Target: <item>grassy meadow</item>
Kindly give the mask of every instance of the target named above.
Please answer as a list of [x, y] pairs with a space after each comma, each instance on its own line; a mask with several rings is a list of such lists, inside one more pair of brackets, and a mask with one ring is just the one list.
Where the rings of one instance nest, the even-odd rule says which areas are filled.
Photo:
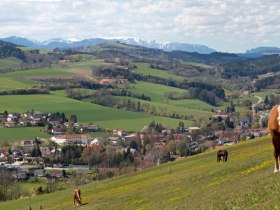
[[11, 68], [16, 67], [20, 65], [22, 61], [14, 57], [10, 57], [8, 58], [0, 59], [0, 69]]
[[[135, 83], [127, 85], [131, 88], [128, 90], [135, 94], [140, 94], [138, 95], [144, 94], [145, 96], [149, 96], [153, 102], [161, 102], [161, 103], [166, 101], [165, 92], [176, 92], [180, 93], [187, 92], [187, 90], [171, 87], [163, 85], [150, 83], [148, 82], [136, 81]], [[119, 85], [122, 86], [127, 86], [125, 85]]]
[[33, 139], [36, 137], [44, 138], [45, 139], [49, 139], [51, 136], [44, 132], [43, 131], [44, 128], [40, 127], [20, 127], [18, 128], [0, 128], [0, 143], [4, 141], [4, 140], [8, 140], [10, 142], [21, 140], [29, 139]]
[[15, 89], [31, 88], [32, 86], [30, 84], [20, 81], [15, 80], [8, 78], [1, 78], [0, 76], [0, 90]]
[[70, 187], [66, 190], [44, 195], [7, 202], [0, 203], [0, 210], [27, 209], [31, 205], [33, 209], [38, 209], [40, 205], [46, 210], [80, 209], [89, 210], [93, 209], [98, 210], [108, 209], [121, 210], [139, 209], [137, 210], [170, 209], [193, 209], [197, 210], [222, 209], [280, 209], [279, 199], [280, 197], [279, 186], [280, 174], [273, 174], [274, 165], [272, 147], [270, 142], [268, 136], [260, 138], [227, 147], [229, 154], [228, 162], [216, 163], [216, 151], [211, 151], [183, 159], [183, 160], [172, 162], [131, 174], [93, 183], [88, 185], [81, 186], [82, 198], [83, 205], [79, 207], [73, 206], [72, 193], [74, 187]]
[[64, 76], [71, 75], [71, 73], [69, 73], [58, 68], [37, 68], [39, 69], [34, 69], [19, 71], [5, 73], [1, 73], [0, 76], [0, 78], [20, 78], [37, 77], [54, 76]]
[[34, 110], [48, 113], [57, 112], [64, 112], [69, 118], [71, 114], [77, 114], [78, 119], [81, 123], [85, 123], [92, 122], [97, 124], [104, 128], [115, 129], [123, 128], [129, 131], [132, 130], [139, 130], [149, 123], [154, 120], [168, 126], [173, 127], [177, 127], [180, 120], [163, 117], [154, 116], [146, 114], [140, 113], [131, 112], [123, 110], [112, 108], [102, 106], [94, 104], [76, 100], [64, 97], [59, 95], [54, 95], [50, 94], [48, 95], [20, 95], [0, 96], [0, 112], [9, 111], [18, 112], [22, 113], [28, 110]]
[[144, 63], [136, 62], [137, 68], [135, 71], [137, 73], [139, 73], [145, 75], [150, 75], [159, 77], [167, 79], [169, 79], [171, 78], [175, 80], [183, 80], [186, 78], [172, 74], [170, 74], [170, 72], [162, 70], [161, 70], [150, 68], [148, 63]]

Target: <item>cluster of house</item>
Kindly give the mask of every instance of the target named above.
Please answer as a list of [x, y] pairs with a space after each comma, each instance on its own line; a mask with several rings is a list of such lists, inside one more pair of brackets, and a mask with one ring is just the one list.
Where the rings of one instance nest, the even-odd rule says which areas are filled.
[[[62, 123], [58, 121], [54, 120], [52, 120], [47, 122], [49, 123], [47, 124], [51, 125], [51, 129], [46, 131], [50, 134], [57, 135], [67, 134], [66, 133], [69, 127], [69, 122], [66, 122]], [[79, 133], [83, 133], [96, 132], [100, 130], [100, 127], [97, 125], [92, 124], [86, 125], [81, 125], [78, 123], [74, 123], [73, 125], [73, 129], [75, 129], [75, 132]]]
[[[175, 130], [167, 129], [161, 131], [163, 132], [156, 134], [151, 134], [143, 132], [139, 133], [127, 133], [124, 129], [117, 130], [113, 130], [112, 135], [108, 137], [92, 137], [87, 134], [63, 134], [55, 135], [50, 139], [60, 145], [70, 145], [75, 144], [87, 147], [97, 147], [104, 146], [105, 140], [107, 146], [111, 146], [124, 149], [128, 147], [134, 139], [143, 141], [146, 139], [153, 139], [154, 147], [160, 150], [164, 148], [170, 139], [175, 142], [179, 142], [188, 137], [188, 147], [194, 152], [203, 146], [207, 147], [209, 150], [217, 148], [224, 145], [238, 143], [240, 140], [240, 135], [245, 135], [247, 139], [257, 137], [263, 135], [267, 135], [268, 133], [267, 129], [263, 128], [257, 129], [236, 129], [224, 131], [216, 131], [213, 136], [207, 136], [199, 135], [199, 137], [195, 139], [192, 138], [192, 133], [200, 130], [200, 127], [189, 127], [176, 134]], [[60, 148], [50, 150], [49, 147], [40, 146], [41, 157], [30, 157], [30, 153], [35, 146], [35, 141], [31, 140], [22, 140], [13, 151], [9, 151], [3, 148], [0, 154], [0, 170], [10, 170], [13, 178], [20, 180], [24, 180], [31, 176], [44, 177], [49, 181], [57, 181], [60, 177], [64, 176], [63, 171], [63, 165], [54, 166], [59, 169], [50, 168], [48, 171], [44, 165], [44, 158], [55, 158]], [[146, 159], [148, 163], [149, 156], [143, 158], [143, 164]], [[174, 157], [179, 159], [180, 157], [175, 155]], [[149, 161], [153, 163], [153, 158]], [[131, 152], [135, 152], [133, 149]], [[38, 165], [42, 165], [39, 168]]]
[[6, 113], [0, 114], [0, 124], [1, 124], [8, 128], [22, 126], [20, 127], [36, 126], [40, 123], [44, 121], [46, 118], [46, 114], [44, 114], [40, 112], [30, 112], [26, 113], [22, 113], [24, 114], [16, 113]]
[[[0, 127], [2, 126], [1, 125], [7, 128], [23, 127], [38, 126], [43, 126], [49, 124], [51, 127], [51, 129], [46, 131], [50, 134], [57, 135], [65, 134], [67, 131], [69, 126], [69, 122], [67, 122], [61, 123], [60, 121], [50, 118], [51, 114], [50, 114], [43, 113], [35, 111], [37, 112], [31, 111], [33, 112], [21, 113], [23, 114], [17, 113], [4, 113], [0, 114]], [[73, 127], [78, 133], [82, 133], [95, 132], [100, 130], [99, 126], [97, 125], [91, 124], [83, 126], [78, 123], [73, 123]]]

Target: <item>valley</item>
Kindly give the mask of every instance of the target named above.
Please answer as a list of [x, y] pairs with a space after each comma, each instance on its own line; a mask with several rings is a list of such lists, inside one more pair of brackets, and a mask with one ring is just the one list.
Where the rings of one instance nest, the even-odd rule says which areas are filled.
[[[29, 202], [38, 207], [42, 205], [46, 209], [70, 208], [71, 202], [67, 201], [68, 195], [57, 196], [61, 192], [68, 191], [80, 185], [85, 199], [83, 209], [96, 209], [112, 208], [112, 203], [97, 196], [105, 194], [111, 199], [111, 193], [119, 192], [127, 209], [136, 208], [142, 209], [169, 208], [175, 204], [177, 209], [190, 208], [189, 199], [197, 199], [195, 208], [204, 208], [195, 196], [211, 189], [221, 185], [231, 183], [229, 177], [235, 180], [252, 168], [255, 162], [251, 162], [245, 167], [245, 158], [239, 152], [246, 150], [248, 157], [257, 154], [249, 152], [246, 145], [252, 144], [256, 148], [268, 139], [266, 125], [270, 107], [280, 101], [279, 92], [277, 91], [279, 76], [278, 70], [279, 60], [275, 55], [246, 59], [234, 54], [220, 53], [202, 54], [178, 51], [170, 52], [113, 42], [87, 47], [46, 50], [39, 50], [5, 43], [2, 50], [5, 57], [0, 59], [0, 147], [2, 167], [14, 176], [0, 200], [11, 200], [7, 208], [16, 209], [19, 202]], [[229, 147], [230, 159], [233, 154], [232, 168], [228, 168], [226, 172], [216, 167], [215, 156], [216, 149]], [[158, 202], [151, 200], [147, 193], [139, 200], [131, 189], [147, 189], [151, 186], [158, 189], [153, 196]], [[265, 142], [266, 154], [257, 160], [261, 170], [267, 170], [273, 163], [267, 158], [271, 148]], [[188, 187], [165, 190], [161, 195], [161, 188], [170, 181], [179, 186], [185, 181]], [[12, 47], [20, 58], [7, 54], [5, 46]], [[52, 205], [41, 200], [45, 196], [49, 199], [57, 195]], [[210, 201], [214, 198], [205, 194], [208, 205], [206, 210], [213, 207]], [[203, 168], [210, 178], [198, 173]], [[237, 160], [242, 160], [243, 166], [239, 168]], [[231, 202], [233, 206], [241, 206], [244, 204]], [[113, 209], [122, 209], [123, 202]], [[125, 187], [119, 184], [117, 180], [123, 180]], [[75, 170], [76, 166], [86, 168], [83, 170]], [[221, 175], [221, 179], [214, 178], [210, 180], [212, 175], [216, 177]], [[42, 175], [34, 173], [38, 169]], [[134, 183], [129, 179], [135, 180], [140, 184]], [[100, 204], [95, 200], [102, 199]], [[15, 179], [19, 184], [15, 186]], [[220, 205], [214, 202], [214, 206]]]

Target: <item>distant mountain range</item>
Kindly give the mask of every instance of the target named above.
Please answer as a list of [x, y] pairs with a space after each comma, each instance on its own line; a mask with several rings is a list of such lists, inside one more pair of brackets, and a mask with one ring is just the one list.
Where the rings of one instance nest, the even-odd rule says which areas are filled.
[[73, 41], [65, 40], [58, 38], [52, 39], [45, 41], [39, 42], [30, 40], [26, 38], [11, 36], [12, 37], [0, 38], [1, 40], [24, 46], [36, 48], [44, 48], [46, 49], [63, 48], [84, 47], [93, 46], [97, 44], [107, 43], [109, 42], [118, 41], [125, 44], [141, 46], [149, 48], [161, 49], [165, 51], [175, 51], [196, 52], [202, 54], [209, 54], [217, 51], [204, 45], [197, 45], [184, 43], [172, 42], [165, 43], [157, 41], [149, 41], [138, 39], [130, 38], [110, 39], [96, 38], [86, 39], [78, 41]]
[[[60, 38], [56, 38], [43, 41], [33, 41], [26, 38], [14, 36], [4, 38], [0, 38], [1, 40], [19, 45], [24, 46], [35, 48], [42, 48], [46, 49], [63, 48], [87, 47], [105, 43], [114, 42], [118, 41], [118, 42], [130, 45], [142, 46], [143, 47], [159, 49], [169, 52], [171, 51], [175, 51], [194, 52], [202, 54], [210, 54], [217, 51], [204, 45], [193, 44], [174, 42], [161, 42], [156, 40], [150, 41], [140, 39], [130, 38], [118, 38], [113, 39], [95, 38], [86, 39], [78, 41], [65, 40]], [[248, 50], [244, 53], [238, 53], [239, 57], [251, 58], [255, 58], [260, 57], [264, 55], [279, 54], [280, 56], [280, 48], [276, 47], [258, 47], [253, 49]]]

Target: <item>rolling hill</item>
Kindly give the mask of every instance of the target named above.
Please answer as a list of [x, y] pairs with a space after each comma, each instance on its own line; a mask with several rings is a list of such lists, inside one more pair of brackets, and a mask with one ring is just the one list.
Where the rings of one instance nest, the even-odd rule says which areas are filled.
[[39, 205], [46, 209], [65, 209], [69, 210], [74, 209], [115, 209], [198, 209], [202, 210], [215, 209], [279, 209], [279, 178], [280, 174], [273, 174], [273, 162], [272, 147], [267, 136], [261, 138], [227, 147], [229, 154], [229, 158], [228, 162], [216, 163], [216, 151], [210, 151], [174, 162], [167, 163], [153, 168], [143, 170], [135, 173], [114, 178], [103, 181], [98, 181], [88, 185], [81, 186], [83, 206], [77, 207], [73, 206], [72, 193], [74, 186], [71, 186], [66, 190], [44, 195], [7, 202], [0, 203], [0, 210], [9, 210], [28, 209], [30, 205], [34, 209], [39, 209]]

